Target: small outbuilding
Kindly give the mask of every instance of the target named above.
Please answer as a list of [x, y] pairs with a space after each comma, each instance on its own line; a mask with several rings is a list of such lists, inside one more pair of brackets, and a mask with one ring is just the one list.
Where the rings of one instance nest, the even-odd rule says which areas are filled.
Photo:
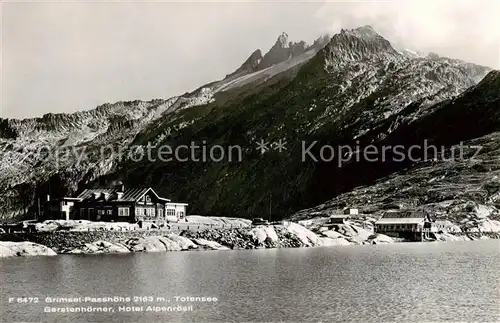
[[349, 216], [348, 214], [335, 214], [331, 216], [330, 216], [327, 223], [330, 224], [345, 224], [346, 220], [350, 217]]

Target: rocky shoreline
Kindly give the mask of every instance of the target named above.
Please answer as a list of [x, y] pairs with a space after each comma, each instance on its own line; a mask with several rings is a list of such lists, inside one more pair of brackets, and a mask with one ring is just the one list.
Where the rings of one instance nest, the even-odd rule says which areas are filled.
[[113, 253], [140, 252], [154, 252], [196, 250], [260, 249], [265, 248], [290, 248], [357, 244], [362, 243], [373, 243], [394, 242], [391, 238], [380, 235], [367, 234], [354, 236], [317, 234], [298, 224], [291, 222], [278, 225], [268, 225], [228, 229], [209, 229], [195, 232], [187, 230], [177, 233], [158, 230], [124, 231], [60, 231], [1, 234], [0, 239], [0, 256], [16, 256], [35, 255]]
[[[210, 250], [262, 249], [269, 248], [288, 248], [355, 245], [368, 244], [395, 243], [400, 241], [381, 234], [374, 234], [370, 231], [354, 224], [345, 224], [334, 230], [312, 231], [294, 222], [284, 222], [284, 224], [227, 229], [209, 229], [195, 232], [186, 230], [178, 233], [155, 230], [129, 231], [60, 231], [4, 234], [0, 235], [0, 257], [69, 254], [84, 254], [150, 252]], [[431, 235], [432, 241], [468, 241], [489, 238], [480, 234], [456, 235], [441, 233], [436, 233]], [[499, 234], [490, 238], [500, 238]]]

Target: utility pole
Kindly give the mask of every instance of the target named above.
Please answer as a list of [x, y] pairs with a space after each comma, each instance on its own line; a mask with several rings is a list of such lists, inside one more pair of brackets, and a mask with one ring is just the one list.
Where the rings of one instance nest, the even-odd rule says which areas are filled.
[[269, 222], [271, 222], [272, 214], [272, 194], [270, 195], [269, 206]]
[[40, 202], [40, 198], [39, 196], [37, 200], [38, 206], [38, 212], [36, 218], [36, 220], [40, 219], [41, 209]]

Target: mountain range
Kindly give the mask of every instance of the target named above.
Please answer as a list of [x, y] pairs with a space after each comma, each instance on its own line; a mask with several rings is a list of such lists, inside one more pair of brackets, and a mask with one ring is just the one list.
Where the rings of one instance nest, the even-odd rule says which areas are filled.
[[[301, 218], [330, 213], [341, 207], [354, 206], [374, 215], [387, 209], [424, 208], [454, 217], [474, 213], [496, 215], [500, 192], [497, 166], [500, 95], [500, 71], [459, 60], [395, 48], [369, 25], [318, 38], [311, 46], [303, 42], [290, 42], [286, 33], [281, 34], [268, 52], [255, 50], [241, 66], [221, 80], [209, 83], [189, 93], [172, 98], [104, 104], [92, 110], [68, 114], [47, 114], [42, 117], [22, 120], [0, 119], [0, 215], [4, 220], [27, 216], [37, 209], [37, 198], [75, 194], [86, 187], [106, 185], [120, 179], [127, 186], [153, 186], [160, 195], [189, 203], [192, 214], [244, 217]], [[425, 142], [444, 147], [443, 156], [462, 141], [471, 146], [484, 146], [478, 158], [465, 161], [430, 159], [414, 162], [408, 159], [371, 162], [363, 160], [341, 164], [342, 156], [337, 155], [327, 161], [303, 160], [304, 144], [319, 143], [311, 148], [311, 155], [322, 155], [321, 147], [411, 146]], [[241, 161], [168, 161], [126, 158], [149, 146], [156, 155], [161, 146], [178, 147], [192, 142], [243, 147]], [[269, 143], [268, 151], [256, 150], [258, 141]], [[286, 148], [278, 150], [271, 143], [286, 142]]]

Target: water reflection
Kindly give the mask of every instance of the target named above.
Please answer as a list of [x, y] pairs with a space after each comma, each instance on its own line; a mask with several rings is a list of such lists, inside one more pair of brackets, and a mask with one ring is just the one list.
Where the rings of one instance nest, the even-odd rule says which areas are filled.
[[[55, 257], [13, 258], [0, 260], [0, 275], [3, 279], [2, 286], [2, 320], [44, 321], [67, 320], [98, 322], [140, 321], [144, 322], [173, 321], [205, 322], [210, 321], [232, 322], [247, 321], [354, 321], [362, 322], [413, 321], [495, 321], [499, 320], [500, 298], [499, 282], [500, 262], [500, 245], [498, 240], [455, 243], [419, 243], [367, 246], [356, 246], [321, 248], [194, 252], [181, 252], [116, 255], [64, 255]], [[98, 296], [151, 296], [172, 299], [176, 296], [204, 296], [217, 297], [220, 301], [215, 304], [206, 303], [194, 304], [195, 311], [183, 313], [64, 313], [43, 313], [44, 304], [8, 304], [7, 297], [30, 296], [41, 297]], [[69, 304], [55, 304], [62, 307]]]

